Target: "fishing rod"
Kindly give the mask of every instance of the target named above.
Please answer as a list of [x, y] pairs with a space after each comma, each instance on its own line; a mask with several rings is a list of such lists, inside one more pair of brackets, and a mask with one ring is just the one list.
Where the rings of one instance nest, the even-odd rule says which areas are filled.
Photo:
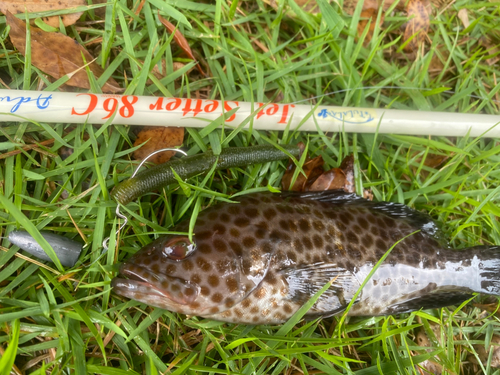
[[220, 100], [126, 95], [12, 90], [0, 90], [0, 122], [14, 122], [78, 123], [165, 126], [193, 127], [202, 128], [218, 119], [227, 128], [236, 128], [240, 126], [261, 130], [293, 130], [308, 131], [368, 133], [449, 136], [474, 136], [500, 137], [500, 115], [385, 109], [363, 108], [305, 104], [252, 103], [234, 100], [218, 101]]

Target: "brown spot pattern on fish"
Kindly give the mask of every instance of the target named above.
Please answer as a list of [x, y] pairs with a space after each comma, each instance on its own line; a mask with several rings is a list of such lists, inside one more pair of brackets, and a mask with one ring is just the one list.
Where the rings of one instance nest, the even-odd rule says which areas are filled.
[[[498, 278], [498, 248], [451, 251], [439, 243], [436, 227], [429, 217], [404, 206], [385, 202], [372, 202], [344, 192], [326, 191], [322, 192], [276, 194], [266, 193], [252, 194], [238, 198], [240, 203], [222, 203], [200, 212], [194, 230], [195, 248], [183, 259], [175, 259], [163, 248], [175, 237], [167, 236], [158, 239], [140, 251], [121, 267], [121, 273], [129, 279], [114, 279], [115, 292], [146, 303], [173, 311], [236, 323], [273, 324], [285, 321], [327, 283], [332, 282], [331, 286], [318, 300], [306, 316], [327, 316], [342, 312], [379, 259], [399, 240], [412, 234], [398, 244], [361, 292], [348, 315], [378, 315], [410, 311], [423, 307], [436, 307], [465, 300], [474, 292], [498, 294], [500, 289]], [[189, 225], [184, 221], [172, 230], [185, 232]]]

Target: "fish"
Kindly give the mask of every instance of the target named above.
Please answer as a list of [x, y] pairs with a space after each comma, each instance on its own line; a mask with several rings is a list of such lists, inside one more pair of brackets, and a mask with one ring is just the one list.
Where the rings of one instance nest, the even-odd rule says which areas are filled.
[[[397, 203], [369, 201], [354, 194], [336, 190], [316, 192], [254, 193], [238, 197], [235, 202], [220, 202], [200, 212], [197, 218], [192, 243], [187, 235], [165, 235], [147, 245], [120, 266], [119, 275], [111, 281], [115, 293], [149, 305], [179, 313], [232, 323], [247, 324], [279, 324], [285, 322], [329, 282], [330, 286], [323, 292], [303, 317], [310, 319], [343, 314], [351, 303], [347, 316], [381, 316], [459, 304], [479, 293], [500, 296], [500, 246], [479, 246], [455, 251], [448, 247], [436, 223], [426, 214]], [[189, 220], [174, 226], [173, 232], [188, 232]], [[362, 288], [360, 288], [385, 253], [389, 253]]]

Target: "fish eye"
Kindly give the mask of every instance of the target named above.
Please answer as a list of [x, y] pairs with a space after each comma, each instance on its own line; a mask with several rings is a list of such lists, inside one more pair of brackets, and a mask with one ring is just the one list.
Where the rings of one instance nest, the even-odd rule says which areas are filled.
[[195, 250], [195, 244], [190, 241], [188, 237], [174, 237], [167, 242], [163, 250], [163, 254], [170, 259], [177, 261], [180, 261], [184, 259], [189, 255]]

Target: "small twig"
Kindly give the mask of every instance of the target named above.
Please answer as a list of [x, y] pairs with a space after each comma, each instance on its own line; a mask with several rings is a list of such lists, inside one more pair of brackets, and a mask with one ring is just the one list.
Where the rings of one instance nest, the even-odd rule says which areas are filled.
[[[141, 1], [134, 13], [138, 16], [141, 11], [144, 5], [146, 0], [141, 0]], [[131, 20], [132, 22], [132, 19]]]
[[[38, 261], [28, 257], [18, 252], [14, 254], [16, 255], [15, 256], [34, 264], [39, 265], [37, 266], [42, 267], [53, 273], [58, 276], [62, 275], [61, 274], [60, 272]], [[9, 249], [2, 246], [0, 246], [0, 250], [1, 250], [8, 253]]]
[[49, 146], [53, 144], [55, 140], [56, 139], [51, 139], [40, 142], [22, 146], [20, 149], [11, 151], [1, 154], [0, 155], [0, 159], [4, 159], [21, 153], [24, 151], [28, 151], [34, 149], [36, 149], [41, 146]]

